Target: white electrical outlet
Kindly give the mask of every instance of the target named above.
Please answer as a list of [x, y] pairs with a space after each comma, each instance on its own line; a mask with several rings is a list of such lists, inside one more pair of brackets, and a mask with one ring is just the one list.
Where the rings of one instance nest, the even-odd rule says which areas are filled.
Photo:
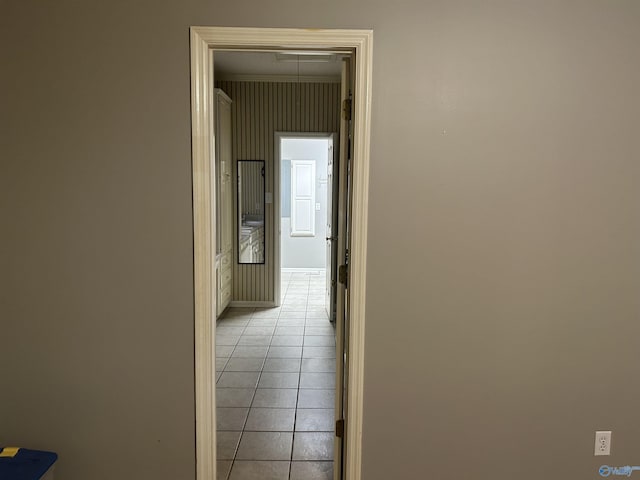
[[595, 438], [594, 456], [610, 455], [611, 445], [611, 441], [612, 431], [596, 431]]

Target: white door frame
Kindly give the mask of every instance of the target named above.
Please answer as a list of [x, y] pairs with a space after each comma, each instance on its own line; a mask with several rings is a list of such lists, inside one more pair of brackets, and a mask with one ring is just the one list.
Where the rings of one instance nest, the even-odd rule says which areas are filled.
[[275, 250], [274, 287], [274, 306], [280, 306], [281, 302], [281, 247], [281, 198], [280, 200], [281, 192], [281, 151], [280, 147], [282, 139], [332, 139], [334, 143], [334, 150], [337, 137], [337, 133], [311, 132], [294, 132], [276, 131], [274, 134], [274, 186], [273, 193], [275, 224], [274, 230], [275, 240], [274, 246]]
[[351, 321], [349, 343], [349, 402], [345, 432], [345, 480], [361, 480], [361, 459], [364, 361], [365, 306], [369, 159], [370, 155], [370, 130], [373, 32], [369, 30], [342, 30], [212, 27], [190, 27], [191, 71], [192, 153], [193, 188], [194, 275], [196, 470], [196, 480], [214, 480], [216, 476], [215, 361], [215, 310], [214, 278], [215, 225], [213, 221], [215, 208], [215, 185], [213, 111], [213, 49], [345, 50], [354, 53], [355, 88], [353, 111], [354, 122], [353, 155], [353, 205], [350, 265], [350, 315]]

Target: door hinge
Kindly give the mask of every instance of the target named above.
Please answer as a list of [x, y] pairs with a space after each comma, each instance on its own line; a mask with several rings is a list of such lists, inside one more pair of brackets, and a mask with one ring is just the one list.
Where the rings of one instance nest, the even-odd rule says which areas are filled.
[[342, 110], [343, 118], [344, 120], [349, 121], [352, 119], [352, 101], [350, 98], [348, 99], [343, 100]]
[[344, 419], [340, 419], [336, 421], [335, 429], [335, 433], [337, 437], [342, 438], [344, 437]]
[[340, 265], [338, 268], [338, 281], [346, 287], [348, 283], [348, 265]]

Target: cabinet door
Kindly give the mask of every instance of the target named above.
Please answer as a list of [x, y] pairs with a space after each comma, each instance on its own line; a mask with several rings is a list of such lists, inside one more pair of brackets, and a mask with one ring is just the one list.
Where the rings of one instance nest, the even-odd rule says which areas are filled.
[[232, 199], [233, 201], [230, 176], [224, 176], [220, 184], [221, 192], [220, 198], [222, 203], [221, 208], [220, 229], [221, 227], [221, 251], [226, 254], [230, 253], [232, 246]]
[[232, 224], [233, 198], [231, 178], [232, 178], [231, 130], [231, 108], [230, 101], [225, 97], [218, 95], [218, 153], [220, 161], [220, 205], [221, 251], [226, 253], [231, 251], [232, 247], [232, 233], [233, 229]]
[[231, 267], [233, 230], [233, 212], [232, 163], [232, 156], [231, 147], [232, 143], [231, 120], [231, 101], [221, 89], [216, 89], [215, 113], [216, 179], [216, 235], [218, 264], [216, 274], [217, 316], [221, 314], [230, 302], [231, 298], [232, 283], [231, 279], [232, 273]]

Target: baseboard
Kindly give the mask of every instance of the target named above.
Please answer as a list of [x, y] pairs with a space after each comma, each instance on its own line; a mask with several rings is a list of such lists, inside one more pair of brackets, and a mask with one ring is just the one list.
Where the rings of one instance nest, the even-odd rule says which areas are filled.
[[266, 301], [268, 302], [262, 301], [231, 301], [228, 306], [232, 308], [237, 307], [252, 307], [256, 308], [269, 307], [276, 307], [275, 302]]

